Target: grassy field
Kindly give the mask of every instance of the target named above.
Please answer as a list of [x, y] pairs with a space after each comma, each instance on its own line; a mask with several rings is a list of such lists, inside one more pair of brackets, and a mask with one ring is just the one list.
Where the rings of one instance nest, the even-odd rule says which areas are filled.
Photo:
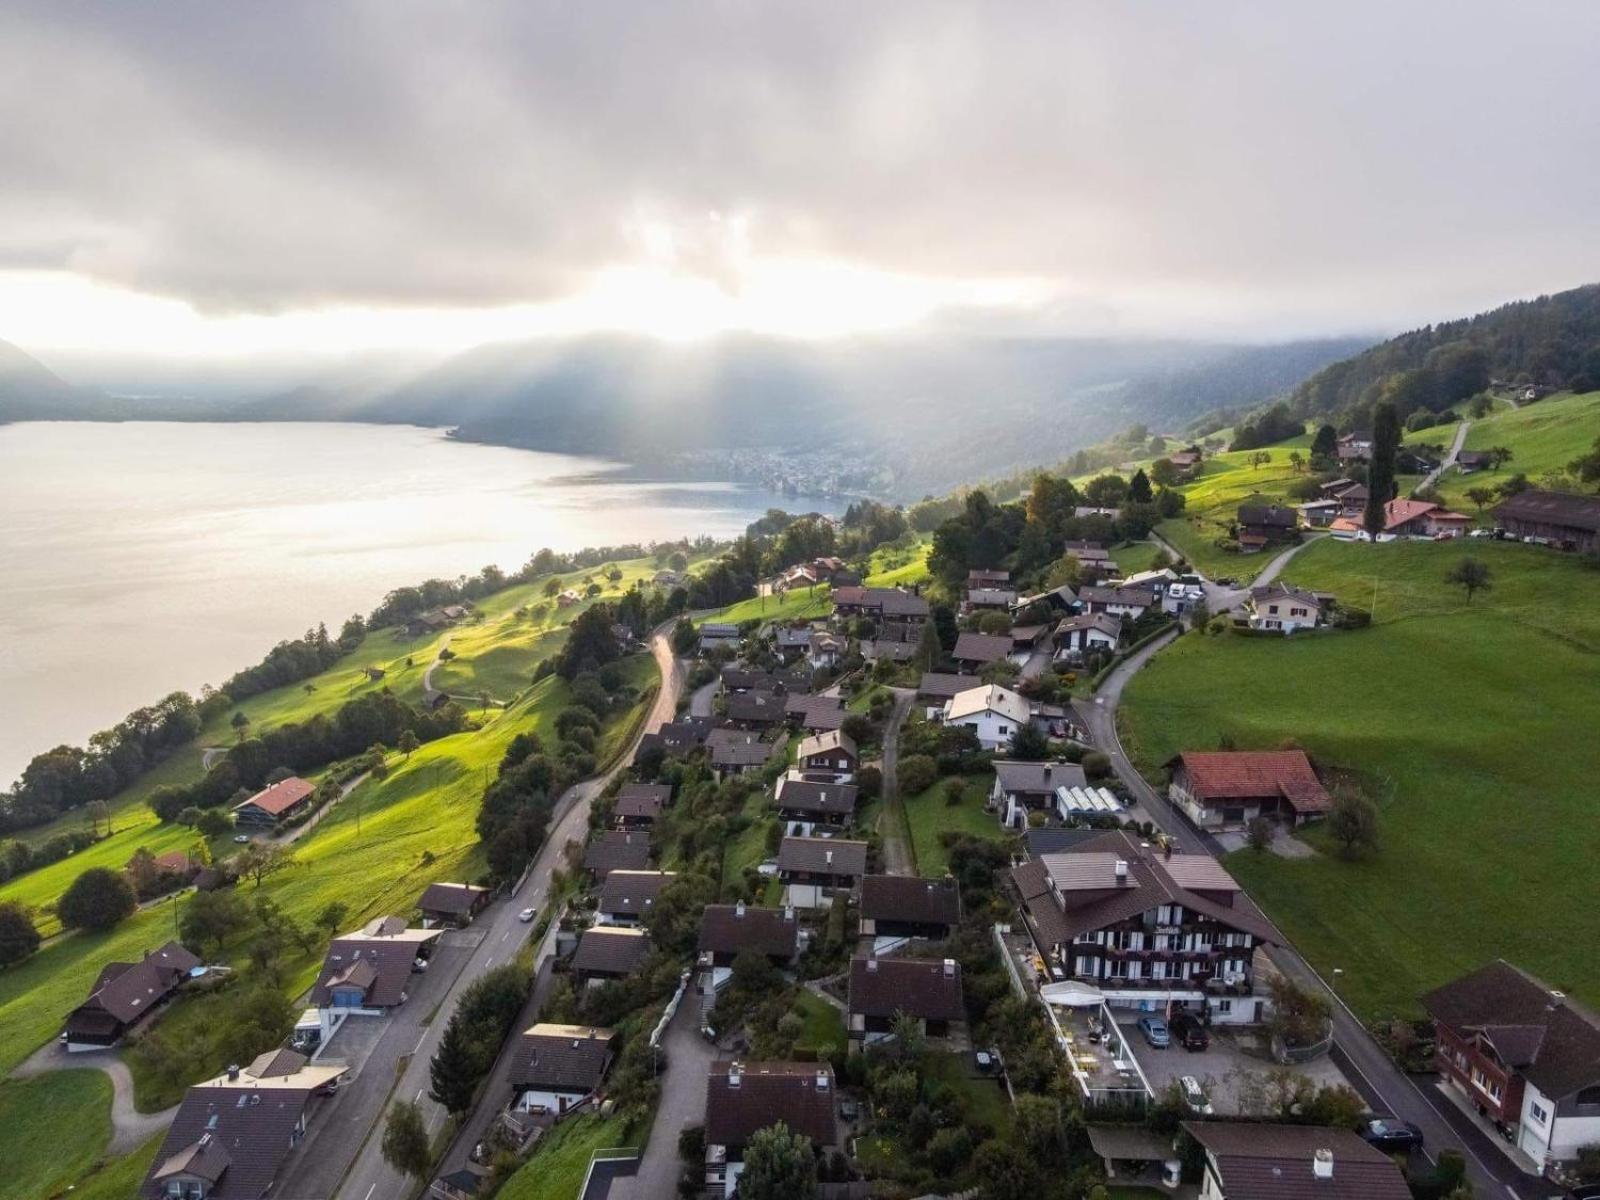
[[1249, 465], [1249, 451], [1223, 452], [1205, 460], [1198, 478], [1180, 488], [1187, 500], [1183, 515], [1162, 522], [1157, 531], [1206, 576], [1233, 576], [1243, 581], [1253, 578], [1273, 556], [1267, 553], [1242, 555], [1217, 548], [1214, 540], [1226, 534], [1240, 504], [1257, 494], [1276, 502], [1287, 502], [1290, 485], [1300, 477], [1288, 459], [1292, 452], [1309, 457], [1309, 434], [1267, 448], [1272, 461], [1260, 467]]
[[1140, 541], [1111, 546], [1109, 553], [1121, 572], [1126, 576], [1151, 569], [1152, 563], [1161, 550], [1152, 542]]
[[984, 811], [984, 802], [993, 783], [993, 774], [985, 773], [981, 775], [962, 776], [967, 792], [961, 804], [950, 806], [946, 798], [946, 780], [942, 779], [923, 792], [903, 798], [903, 805], [909, 825], [914, 856], [919, 874], [925, 877], [940, 877], [948, 872], [948, 856], [939, 836], [946, 831], [956, 831], [1001, 841], [1007, 836], [994, 814]]
[[630, 1129], [629, 1122], [619, 1117], [604, 1118], [586, 1113], [567, 1119], [543, 1138], [526, 1164], [512, 1176], [497, 1194], [500, 1200], [576, 1200], [588, 1169], [592, 1152], [599, 1149], [642, 1144], [642, 1132]]
[[882, 546], [872, 554], [867, 575], [863, 581], [865, 585], [878, 587], [910, 586], [928, 579], [927, 558], [932, 546], [931, 535], [919, 535], [914, 546], [904, 549]]
[[[1382, 846], [1367, 862], [1342, 862], [1317, 832], [1308, 838], [1322, 853], [1307, 861], [1243, 851], [1229, 857], [1230, 868], [1319, 969], [1343, 968], [1347, 996], [1362, 1013], [1416, 1012], [1419, 993], [1495, 956], [1505, 956], [1591, 1002], [1600, 1002], [1600, 959], [1593, 954], [1596, 926], [1590, 905], [1568, 902], [1600, 856], [1600, 829], [1593, 820], [1594, 780], [1600, 776], [1600, 739], [1585, 736], [1600, 709], [1600, 577], [1555, 552], [1508, 544], [1399, 542], [1377, 547], [1324, 541], [1303, 551], [1287, 574], [1293, 584], [1334, 592], [1366, 607], [1377, 583], [1376, 623], [1370, 630], [1293, 640], [1184, 637], [1130, 683], [1121, 715], [1129, 751], [1152, 778], [1170, 755], [1186, 748], [1214, 748], [1225, 734], [1242, 748], [1275, 747], [1292, 738], [1325, 762], [1361, 773], [1382, 809]], [[1469, 602], [1442, 578], [1450, 565], [1471, 555], [1493, 571], [1494, 589]]]
[[828, 1047], [843, 1048], [847, 1039], [843, 1013], [837, 1008], [813, 993], [802, 989], [797, 992], [793, 1007], [804, 1019], [805, 1025], [796, 1042], [796, 1048], [817, 1052], [820, 1059]]
[[696, 624], [711, 622], [736, 624], [752, 620], [770, 621], [804, 619], [826, 616], [831, 613], [830, 588], [824, 583], [811, 588], [793, 588], [782, 596], [752, 597], [707, 615]]
[[109, 1078], [97, 1070], [80, 1069], [50, 1073], [25, 1080], [9, 1080], [0, 1085], [0, 1128], [5, 1129], [6, 1169], [0, 1176], [0, 1200], [39, 1200], [76, 1181], [93, 1166], [111, 1137], [110, 1109], [113, 1090]]
[[70, 1194], [72, 1200], [129, 1200], [136, 1195], [136, 1189], [153, 1162], [163, 1140], [163, 1135], [156, 1135], [130, 1153], [107, 1160], [80, 1179]]
[[1563, 470], [1570, 461], [1591, 449], [1600, 432], [1600, 392], [1580, 396], [1556, 395], [1516, 410], [1502, 409], [1472, 423], [1465, 438], [1464, 449], [1483, 450], [1504, 446], [1513, 452], [1512, 460], [1499, 470], [1464, 475], [1452, 469], [1440, 480], [1439, 491], [1447, 503], [1469, 514], [1477, 512], [1474, 503], [1465, 496], [1469, 488], [1493, 486], [1514, 474], [1523, 472], [1535, 483], [1547, 472]]

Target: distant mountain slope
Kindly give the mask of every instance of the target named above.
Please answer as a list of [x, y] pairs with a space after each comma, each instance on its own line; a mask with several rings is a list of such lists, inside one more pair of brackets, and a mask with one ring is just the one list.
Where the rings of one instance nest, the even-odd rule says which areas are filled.
[[1562, 388], [1600, 382], [1600, 288], [1599, 284], [1506, 305], [1472, 317], [1428, 326], [1398, 336], [1317, 372], [1294, 390], [1289, 402], [1296, 415], [1305, 417], [1340, 416], [1347, 425], [1366, 424], [1371, 407], [1381, 395], [1388, 395], [1406, 413], [1422, 406], [1437, 411], [1464, 398], [1494, 379]]
[[96, 393], [75, 388], [58, 377], [36, 360], [12, 344], [0, 340], [0, 423], [28, 420], [69, 419], [97, 410], [107, 403], [106, 398]]

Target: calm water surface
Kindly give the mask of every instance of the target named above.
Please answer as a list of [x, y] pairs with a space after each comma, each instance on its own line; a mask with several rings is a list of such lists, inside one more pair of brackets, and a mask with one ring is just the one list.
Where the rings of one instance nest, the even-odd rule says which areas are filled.
[[258, 659], [270, 645], [324, 619], [333, 627], [352, 612], [368, 612], [392, 586], [472, 572], [489, 563], [513, 570], [541, 546], [564, 549], [705, 534], [732, 536], [782, 497], [734, 485], [645, 483], [614, 478], [615, 465], [583, 458], [453, 442], [437, 431], [408, 427], [313, 424], [28, 423], [0, 428], [0, 787], [8, 786], [31, 755], [64, 741], [75, 742], [175, 688], [196, 689]]

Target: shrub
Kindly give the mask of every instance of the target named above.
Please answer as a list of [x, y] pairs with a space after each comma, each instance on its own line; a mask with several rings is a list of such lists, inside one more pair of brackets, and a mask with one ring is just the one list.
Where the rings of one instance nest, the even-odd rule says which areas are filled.
[[898, 764], [898, 778], [900, 790], [903, 794], [921, 793], [934, 784], [938, 776], [938, 770], [934, 759], [926, 755], [917, 754], [906, 757]]
[[58, 901], [57, 914], [64, 927], [96, 932], [109, 930], [133, 913], [137, 905], [134, 889], [125, 874], [102, 866], [83, 871]]
[[16, 902], [0, 903], [0, 967], [10, 966], [27, 958], [37, 951], [41, 939], [28, 911]]
[[1083, 756], [1081, 762], [1086, 778], [1091, 781], [1103, 781], [1111, 775], [1111, 762], [1108, 755], [1100, 751], [1088, 751]]

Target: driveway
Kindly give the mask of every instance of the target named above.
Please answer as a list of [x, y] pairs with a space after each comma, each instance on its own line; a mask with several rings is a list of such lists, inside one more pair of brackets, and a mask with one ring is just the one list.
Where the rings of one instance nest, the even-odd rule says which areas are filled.
[[683, 1130], [704, 1122], [708, 1075], [717, 1051], [699, 1032], [701, 1005], [693, 986], [683, 998], [663, 1038], [661, 1047], [667, 1067], [661, 1078], [660, 1096], [651, 1134], [634, 1177], [613, 1183], [610, 1195], [618, 1200], [655, 1200], [676, 1195], [682, 1165], [678, 1155], [678, 1137]]
[[907, 843], [907, 819], [898, 788], [897, 769], [900, 731], [915, 699], [915, 690], [907, 688], [893, 688], [895, 703], [885, 727], [883, 738], [881, 793], [886, 800], [880, 825], [885, 872], [892, 875], [913, 876], [917, 874], [910, 847]]
[[1454, 465], [1464, 444], [1465, 437], [1472, 422], [1463, 419], [1458, 425], [1452, 445], [1438, 467], [1425, 476], [1413, 490], [1413, 494], [1435, 485], [1444, 472]]
[[709, 717], [713, 715], [713, 702], [718, 688], [719, 680], [716, 678], [697, 689], [690, 695], [689, 714], [693, 716]]
[[[519, 954], [533, 927], [518, 920], [518, 912], [525, 907], [541, 908], [548, 899], [551, 872], [562, 864], [566, 843], [586, 837], [590, 805], [615, 775], [630, 765], [639, 735], [655, 731], [674, 717], [685, 674], [667, 642], [671, 622], [655, 630], [650, 642], [663, 682], [656, 699], [632, 746], [607, 773], [571, 786], [557, 805], [549, 833], [522, 885], [511, 896], [488, 907], [471, 928], [482, 931], [484, 937], [457, 975], [403, 1064], [396, 1060], [399, 1082], [375, 1103], [370, 1100], [335, 1124], [323, 1123], [324, 1136], [333, 1136], [333, 1144], [324, 1156], [334, 1161], [323, 1175], [321, 1192], [281, 1193], [287, 1200], [337, 1195], [344, 1200], [367, 1200], [411, 1194], [412, 1185], [382, 1158], [380, 1121], [391, 1094], [420, 1104], [427, 1129], [436, 1133], [446, 1117], [443, 1108], [428, 1098], [430, 1060], [466, 986], [497, 964], [503, 964]], [[499, 1096], [486, 1097], [485, 1103], [498, 1103]]]
[[126, 1154], [136, 1148], [147, 1138], [166, 1129], [171, 1123], [177, 1111], [177, 1106], [153, 1113], [141, 1113], [134, 1108], [132, 1079], [128, 1068], [115, 1050], [69, 1053], [53, 1039], [14, 1069], [12, 1076], [22, 1078], [58, 1070], [79, 1069], [99, 1070], [110, 1078], [113, 1089], [111, 1115], [113, 1134], [106, 1153], [114, 1155]]

